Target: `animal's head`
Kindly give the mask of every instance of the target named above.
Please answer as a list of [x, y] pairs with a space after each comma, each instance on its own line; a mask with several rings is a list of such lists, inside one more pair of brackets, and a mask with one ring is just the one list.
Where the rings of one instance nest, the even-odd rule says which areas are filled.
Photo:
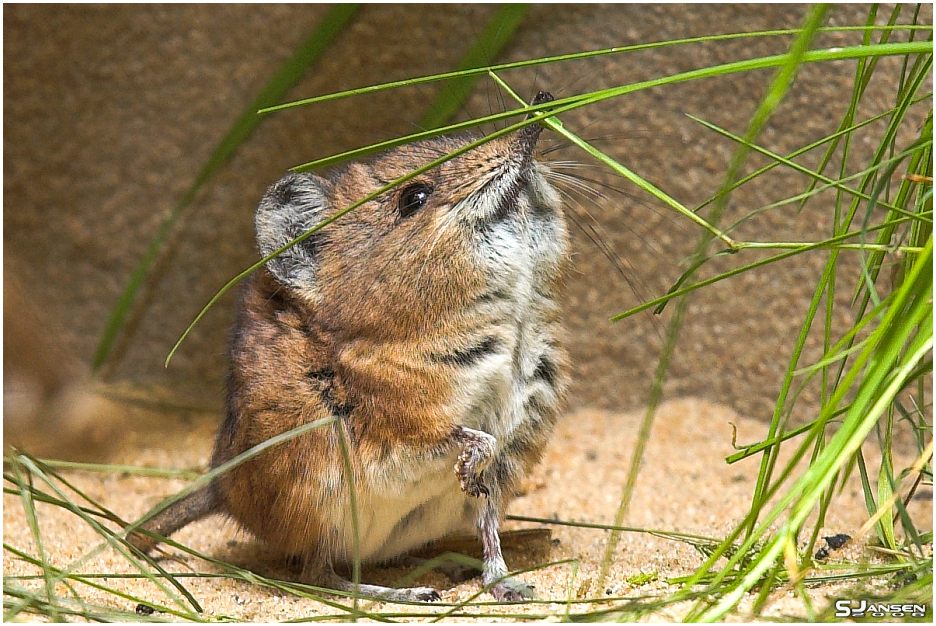
[[[360, 206], [268, 262], [267, 267], [276, 280], [336, 326], [353, 332], [418, 333], [444, 322], [445, 316], [469, 306], [490, 291], [508, 289], [518, 273], [533, 269], [547, 277], [557, 274], [565, 253], [566, 237], [558, 193], [547, 183], [544, 166], [532, 159], [541, 126], [532, 124], [515, 133], [487, 142], [426, 172]], [[257, 239], [261, 254], [265, 256], [388, 183], [472, 142], [476, 137], [454, 135], [396, 147], [365, 162], [352, 163], [322, 177], [311, 174], [289, 174], [272, 186], [261, 202], [256, 215]]]

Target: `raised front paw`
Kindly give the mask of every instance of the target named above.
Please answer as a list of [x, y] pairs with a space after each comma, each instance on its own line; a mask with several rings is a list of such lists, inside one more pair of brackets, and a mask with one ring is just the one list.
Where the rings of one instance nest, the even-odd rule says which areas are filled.
[[489, 491], [482, 481], [482, 473], [493, 457], [496, 446], [496, 440], [493, 436], [478, 430], [460, 427], [455, 439], [461, 444], [462, 448], [455, 465], [455, 472], [462, 490], [467, 494], [474, 497], [489, 496]]

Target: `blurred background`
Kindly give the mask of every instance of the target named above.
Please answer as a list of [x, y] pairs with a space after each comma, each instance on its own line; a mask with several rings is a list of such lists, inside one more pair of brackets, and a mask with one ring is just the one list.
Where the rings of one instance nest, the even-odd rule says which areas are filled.
[[[162, 363], [177, 337], [205, 303], [228, 279], [258, 258], [253, 241], [253, 212], [266, 187], [293, 165], [417, 130], [429, 104], [449, 87], [439, 82], [270, 114], [197, 191], [179, 215], [110, 350], [92, 375], [92, 363], [115, 305], [167, 215], [182, 201], [234, 122], [332, 9], [327, 5], [6, 6], [4, 10], [4, 433], [8, 441], [42, 453], [93, 456], [128, 428], [149, 428], [173, 419], [220, 419], [227, 335], [236, 298], [229, 293], [207, 314], [165, 369]], [[568, 342], [575, 369], [569, 406], [628, 410], [645, 404], [670, 310], [611, 323], [609, 317], [665, 292], [682, 273], [699, 229], [601, 166], [583, 172], [595, 194], [581, 196], [569, 211], [580, 223], [595, 225], [601, 245], [573, 227], [574, 262], [566, 302]], [[767, 420], [826, 253], [805, 254], [702, 290], [692, 298], [665, 390], [667, 398], [693, 395], [726, 404], [743, 414]], [[690, 113], [742, 135], [774, 72], [767, 70], [643, 91], [569, 113], [561, 119], [570, 128], [692, 208], [718, 191], [735, 146], [687, 117]], [[457, 68], [500, 8], [490, 5], [383, 5], [367, 5], [349, 15], [328, 45], [282, 101]], [[806, 5], [532, 5], [493, 58], [499, 62], [700, 35], [799, 27]], [[502, 76], [526, 97], [543, 88], [562, 96], [664, 76], [699, 67], [787, 51], [790, 38], [772, 37], [653, 49], [506, 72]], [[833, 132], [847, 106], [855, 72], [854, 61], [806, 66], [758, 141], [782, 155]], [[734, 233], [741, 240], [807, 241], [831, 232], [832, 211], [820, 195], [799, 212], [794, 204], [763, 213]], [[734, 193], [722, 223], [790, 194], [804, 184], [802, 176], [779, 168]], [[892, 106], [901, 60], [882, 58], [857, 116], [863, 120]], [[480, 79], [456, 117], [464, 119], [512, 107], [489, 81]], [[864, 24], [867, 5], [837, 5], [830, 10], [828, 26]], [[592, 163], [589, 156], [554, 139], [548, 158]], [[857, 45], [862, 34], [820, 34], [813, 47]], [[871, 151], [882, 128], [869, 127], [867, 144], [851, 148], [856, 160]], [[802, 363], [813, 363], [823, 351], [819, 334], [808, 342]], [[805, 417], [816, 405], [816, 394], [807, 389], [795, 409]], [[738, 260], [713, 261], [700, 276], [723, 271]], [[600, 247], [613, 249], [624, 277]], [[837, 292], [847, 306], [848, 283]], [[752, 155], [750, 168], [769, 162]], [[920, 20], [932, 24], [930, 6]], [[818, 163], [821, 150], [803, 160]]]

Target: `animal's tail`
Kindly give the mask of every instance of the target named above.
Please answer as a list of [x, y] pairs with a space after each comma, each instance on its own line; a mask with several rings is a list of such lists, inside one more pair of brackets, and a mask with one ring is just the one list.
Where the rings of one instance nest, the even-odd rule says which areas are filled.
[[[209, 485], [192, 493], [168, 507], [150, 520], [143, 524], [142, 529], [167, 537], [179, 529], [195, 521], [214, 513], [220, 512], [220, 504], [213, 485]], [[135, 531], [128, 536], [128, 541], [135, 547], [145, 553], [151, 551], [157, 544], [159, 540]]]

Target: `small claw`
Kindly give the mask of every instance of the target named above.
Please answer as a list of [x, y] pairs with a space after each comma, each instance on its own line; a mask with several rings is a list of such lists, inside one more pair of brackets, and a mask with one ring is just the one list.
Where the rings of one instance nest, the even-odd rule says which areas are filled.
[[489, 496], [490, 494], [489, 489], [481, 481], [479, 476], [466, 475], [463, 473], [459, 472], [459, 480], [461, 488], [467, 495], [474, 497]]

